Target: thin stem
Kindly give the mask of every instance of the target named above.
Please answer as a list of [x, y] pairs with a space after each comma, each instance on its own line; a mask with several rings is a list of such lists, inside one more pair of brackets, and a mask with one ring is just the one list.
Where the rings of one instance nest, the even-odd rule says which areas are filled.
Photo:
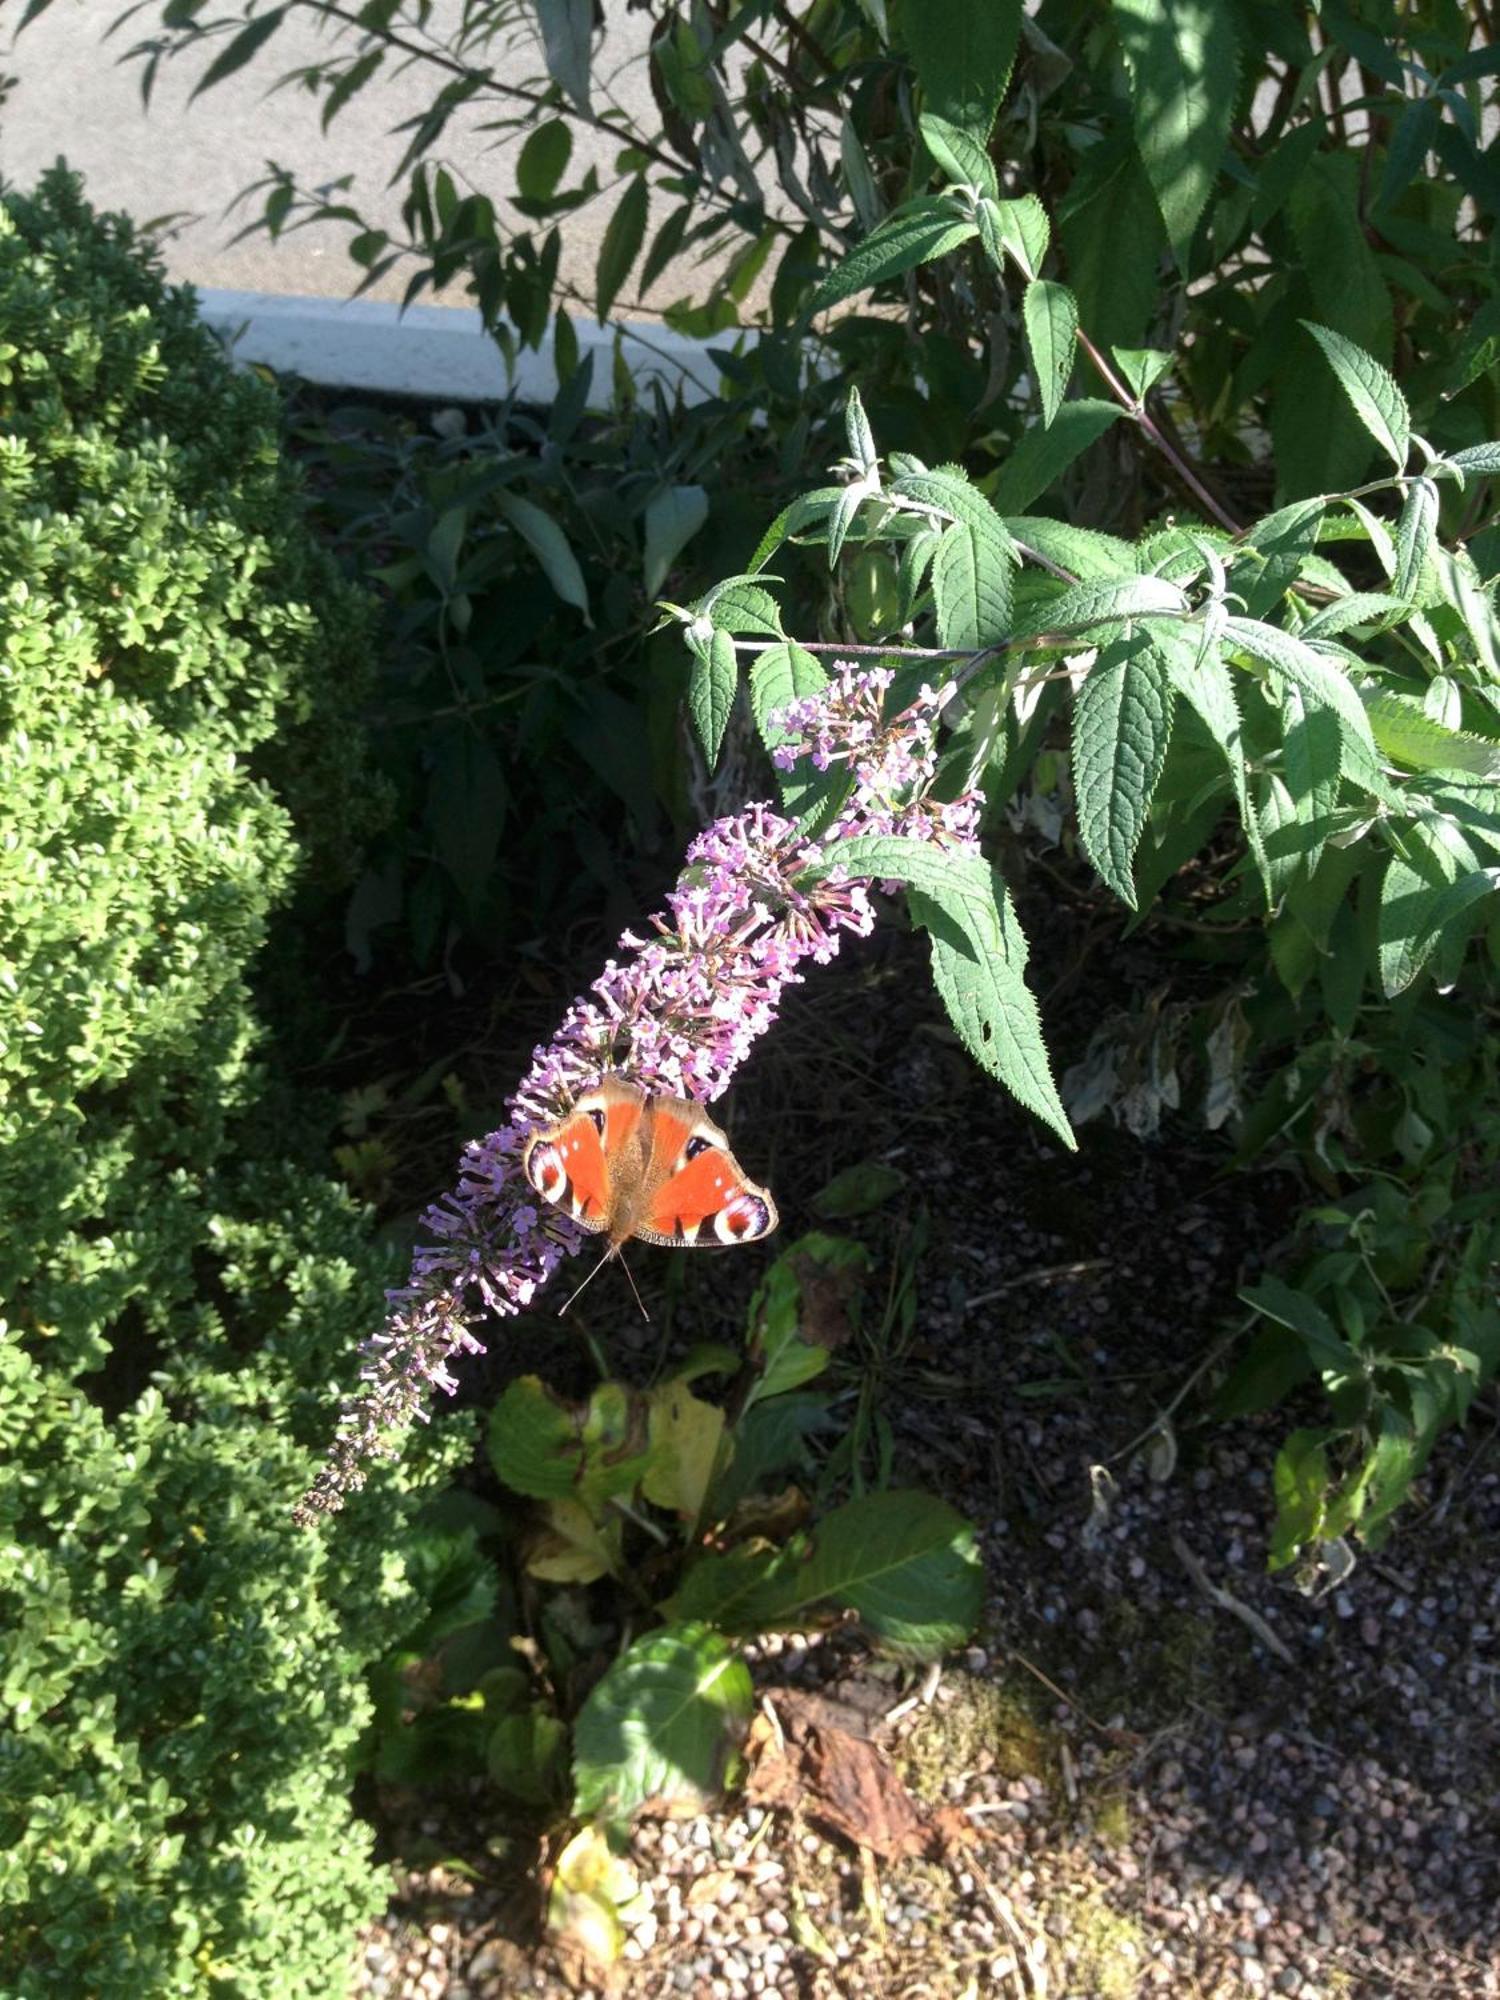
[[1136, 420], [1144, 434], [1149, 437], [1199, 503], [1226, 531], [1238, 536], [1244, 532], [1240, 524], [1227, 511], [1203, 483], [1184, 456], [1169, 441], [1143, 403], [1132, 396], [1086, 333], [1080, 327], [1077, 340], [1114, 397]]

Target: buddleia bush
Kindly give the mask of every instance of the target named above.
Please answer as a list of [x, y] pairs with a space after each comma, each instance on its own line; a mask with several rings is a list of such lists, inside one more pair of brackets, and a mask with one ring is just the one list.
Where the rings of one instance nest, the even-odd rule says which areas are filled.
[[291, 1526], [332, 1375], [372, 1320], [387, 1273], [355, 1205], [299, 1162], [249, 987], [273, 917], [304, 874], [341, 875], [371, 812], [353, 722], [371, 627], [368, 603], [310, 542], [268, 387], [234, 372], [122, 220], [95, 217], [60, 170], [33, 195], [0, 197], [0, 1238], [0, 1990], [22, 1996], [336, 1993], [354, 1925], [384, 1894], [348, 1805], [348, 1757], [366, 1718], [362, 1670], [411, 1613], [399, 1550], [402, 1501], [390, 1485], [321, 1536]]

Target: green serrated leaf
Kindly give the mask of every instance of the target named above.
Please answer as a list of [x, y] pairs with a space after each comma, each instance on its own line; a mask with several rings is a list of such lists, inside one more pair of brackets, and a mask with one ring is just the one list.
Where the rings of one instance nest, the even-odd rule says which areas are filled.
[[1035, 279], [1028, 284], [1023, 298], [1023, 326], [1031, 365], [1042, 406], [1042, 422], [1050, 426], [1061, 407], [1072, 371], [1079, 319], [1076, 300], [1069, 287], [1051, 280]]
[[1102, 879], [1132, 909], [1138, 907], [1131, 866], [1170, 741], [1173, 707], [1173, 684], [1169, 666], [1155, 647], [1138, 635], [1102, 648], [1076, 699], [1072, 723], [1072, 764], [1079, 830], [1086, 851]]
[[729, 633], [716, 628], [707, 642], [688, 637], [693, 660], [688, 689], [688, 707], [710, 771], [715, 768], [738, 686], [737, 650]]
[[985, 146], [967, 131], [932, 112], [923, 112], [918, 121], [922, 136], [935, 161], [951, 182], [975, 188], [981, 195], [993, 200], [998, 196], [998, 182], [994, 167]]
[[979, 7], [970, 0], [920, 0], [920, 4], [902, 6], [898, 27], [916, 70], [927, 110], [981, 141], [988, 139], [1011, 72], [1023, 13], [1022, 0], [987, 0]]
[[1334, 710], [1344, 724], [1342, 757], [1344, 773], [1359, 782], [1365, 782], [1376, 768], [1375, 745], [1368, 716], [1356, 688], [1334, 661], [1293, 635], [1256, 620], [1232, 617], [1226, 621], [1226, 643], [1275, 669], [1295, 684], [1310, 703]]
[[1187, 600], [1180, 587], [1156, 575], [1133, 575], [1075, 585], [1037, 605], [1017, 621], [1017, 635], [1067, 634], [1136, 617], [1186, 613]]
[[778, 638], [782, 636], [780, 607], [769, 591], [748, 578], [741, 577], [728, 580], [713, 591], [703, 604], [704, 613], [716, 627], [732, 634]]
[[768, 751], [774, 751], [785, 738], [785, 732], [777, 725], [776, 717], [792, 702], [818, 693], [827, 683], [827, 675], [815, 657], [793, 640], [769, 647], [755, 658], [750, 674], [750, 699], [756, 726]]
[[[1023, 516], [1007, 518], [1006, 525], [1015, 540], [1058, 569], [1071, 573], [1080, 582], [1103, 582], [1136, 574], [1135, 550], [1130, 543], [1102, 533], [1043, 516]], [[1060, 415], [1059, 424], [1065, 422], [1065, 415]]]
[[1419, 599], [1423, 571], [1431, 555], [1435, 540], [1439, 513], [1439, 498], [1435, 483], [1426, 477], [1411, 482], [1396, 528], [1396, 573], [1392, 580], [1393, 593], [1406, 603]]
[[1118, 405], [1098, 399], [1076, 398], [1063, 404], [1051, 422], [1031, 423], [1000, 467], [990, 498], [1001, 515], [1019, 513], [1048, 491], [1065, 470], [1124, 414]]
[[947, 197], [922, 197], [893, 212], [820, 283], [809, 302], [805, 313], [810, 317], [844, 299], [924, 263], [931, 262], [977, 235], [976, 224], [964, 218]]
[[1403, 470], [1410, 450], [1410, 414], [1402, 390], [1384, 366], [1355, 343], [1333, 329], [1305, 319], [1301, 322], [1323, 351], [1361, 422], [1392, 460], [1397, 470]]
[[700, 1811], [724, 1786], [753, 1708], [754, 1692], [747, 1667], [724, 1638], [703, 1624], [681, 1622], [638, 1640], [613, 1663], [585, 1701], [574, 1726], [574, 1815], [625, 1826], [642, 1807]]
[[1500, 781], [1500, 742], [1442, 725], [1415, 699], [1384, 689], [1366, 697], [1366, 707], [1377, 747], [1391, 761], [1417, 771], [1460, 770], [1491, 781]]
[[932, 563], [932, 588], [940, 645], [973, 651], [1000, 641], [1010, 627], [1012, 559], [1009, 539], [996, 516], [952, 524], [939, 538]]
[[1500, 442], [1488, 442], [1458, 450], [1448, 455], [1449, 461], [1467, 472], [1482, 476], [1500, 474]]
[[826, 850], [819, 871], [836, 865], [857, 878], [898, 880], [907, 885], [914, 916], [931, 934], [933, 977], [958, 1033], [977, 1061], [1071, 1146], [1076, 1145], [1051, 1074], [1035, 1000], [1023, 981], [1028, 947], [1003, 882], [981, 857], [937, 848], [915, 837], [868, 835], [838, 842]]
[[986, 204], [981, 226], [993, 235], [994, 247], [986, 240], [986, 249], [998, 269], [1003, 269], [1003, 256], [1008, 253], [1028, 279], [1037, 279], [1050, 246], [1051, 226], [1045, 209], [1036, 195], [1028, 195]]
[[1208, 202], [1227, 141], [1237, 85], [1238, 63], [1234, 11], [1215, 0], [1115, 0], [1111, 11], [1129, 76], [1135, 141], [1180, 269], [1187, 270], [1190, 239]]
[[1417, 829], [1407, 829], [1409, 856], [1392, 855], [1382, 885], [1379, 918], [1379, 968], [1382, 990], [1391, 998], [1413, 983], [1443, 939], [1444, 933], [1468, 916], [1500, 887], [1500, 869], [1492, 867], [1459, 874], [1457, 862], [1438, 841], [1417, 839]]
[[1190, 628], [1151, 625], [1152, 636], [1167, 663], [1176, 690], [1191, 706], [1208, 730], [1228, 766], [1241, 820], [1269, 900], [1271, 883], [1258, 820], [1250, 799], [1240, 713], [1231, 673], [1214, 644], [1199, 645]]

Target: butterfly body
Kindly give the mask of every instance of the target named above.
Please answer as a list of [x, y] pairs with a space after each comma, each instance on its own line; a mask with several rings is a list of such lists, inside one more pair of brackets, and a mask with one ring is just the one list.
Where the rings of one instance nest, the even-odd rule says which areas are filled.
[[588, 1231], [607, 1235], [611, 1257], [632, 1237], [668, 1247], [722, 1247], [759, 1240], [775, 1228], [778, 1214], [769, 1193], [749, 1180], [730, 1152], [725, 1134], [692, 1099], [652, 1094], [622, 1077], [610, 1076], [578, 1098], [563, 1121], [535, 1133], [523, 1153], [523, 1170], [533, 1190]]

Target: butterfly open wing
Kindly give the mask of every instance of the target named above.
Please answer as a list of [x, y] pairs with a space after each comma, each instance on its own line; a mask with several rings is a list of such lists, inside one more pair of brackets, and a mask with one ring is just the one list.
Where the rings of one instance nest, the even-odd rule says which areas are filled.
[[523, 1170], [532, 1188], [548, 1202], [566, 1211], [579, 1226], [594, 1233], [609, 1230], [614, 1220], [616, 1186], [610, 1162], [623, 1160], [632, 1147], [645, 1102], [640, 1091], [607, 1083], [580, 1097], [565, 1120], [534, 1135], [523, 1153]]
[[749, 1180], [729, 1150], [726, 1137], [695, 1102], [684, 1098], [652, 1097], [628, 1079], [611, 1076], [579, 1098], [565, 1120], [534, 1135], [523, 1153], [523, 1170], [533, 1190], [588, 1231], [610, 1234], [612, 1251], [631, 1236], [669, 1247], [721, 1247], [756, 1241], [775, 1229], [778, 1215], [769, 1193]]
[[646, 1179], [650, 1194], [644, 1214], [635, 1223], [633, 1233], [648, 1242], [674, 1247], [724, 1247], [759, 1240], [776, 1228], [777, 1212], [768, 1192], [750, 1181], [729, 1150], [724, 1133], [691, 1100], [666, 1098], [652, 1101], [651, 1162]]

